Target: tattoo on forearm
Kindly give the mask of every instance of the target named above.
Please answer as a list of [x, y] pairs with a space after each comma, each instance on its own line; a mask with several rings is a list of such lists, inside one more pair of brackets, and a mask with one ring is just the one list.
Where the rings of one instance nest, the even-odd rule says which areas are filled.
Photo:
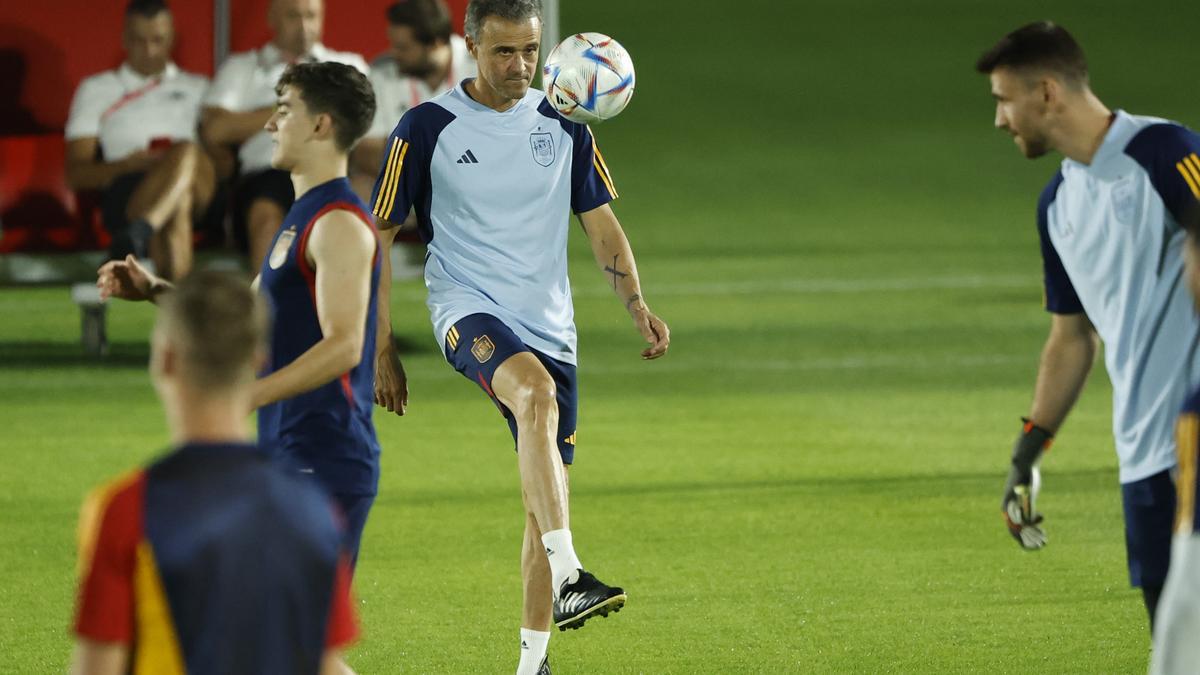
[[623, 279], [629, 276], [628, 272], [623, 272], [617, 269], [617, 262], [619, 258], [619, 255], [614, 255], [613, 265], [604, 267], [604, 271], [610, 273], [612, 277], [613, 288], [616, 289], [619, 278]]
[[627, 310], [635, 303], [641, 300], [640, 294], [635, 294], [629, 298], [625, 305]]

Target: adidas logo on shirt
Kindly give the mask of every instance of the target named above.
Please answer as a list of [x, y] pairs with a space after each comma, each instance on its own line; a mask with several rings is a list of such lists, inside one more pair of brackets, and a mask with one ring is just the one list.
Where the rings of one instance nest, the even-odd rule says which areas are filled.
[[479, 162], [472, 152], [469, 148], [456, 163], [461, 164], [474, 164]]

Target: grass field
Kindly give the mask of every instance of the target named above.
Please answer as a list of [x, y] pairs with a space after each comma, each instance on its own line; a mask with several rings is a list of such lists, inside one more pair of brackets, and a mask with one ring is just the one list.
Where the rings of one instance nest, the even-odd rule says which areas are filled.
[[[1003, 530], [998, 507], [1009, 448], [1027, 405], [1048, 320], [1040, 308], [1040, 268], [1033, 219], [1037, 191], [1054, 172], [1053, 159], [1029, 164], [992, 124], [986, 80], [970, 70], [975, 56], [998, 36], [1025, 21], [1050, 15], [1072, 28], [1089, 51], [1098, 95], [1115, 106], [1200, 124], [1194, 81], [1196, 8], [1179, 3], [996, 3], [939, 1], [774, 3], [750, 0], [727, 6], [624, 0], [587, 4], [564, 0], [564, 29], [608, 31], [626, 43], [639, 67], [639, 90], [628, 113], [596, 130], [623, 197], [617, 208], [637, 252], [647, 299], [673, 328], [672, 352], [661, 362], [641, 363], [639, 340], [576, 235], [571, 246], [581, 353], [582, 406], [573, 490], [573, 530], [582, 561], [631, 592], [626, 611], [550, 642], [555, 673], [1036, 672], [1140, 672], [1149, 647], [1140, 595], [1128, 588], [1106, 378], [1099, 368], [1046, 463], [1043, 505], [1052, 543], [1038, 554], [1022, 553]], [[517, 651], [521, 507], [510, 437], [488, 401], [444, 363], [431, 338], [419, 283], [394, 288], [396, 333], [409, 344], [410, 412], [403, 420], [377, 413], [385, 477], [367, 528], [356, 585], [365, 635], [348, 659], [362, 673], [511, 673]], [[76, 312], [63, 289], [2, 289], [0, 310], [0, 672], [61, 672], [69, 649], [76, 512], [87, 488], [163, 450], [166, 430], [144, 369], [152, 308], [120, 304], [109, 311], [114, 354], [98, 365], [78, 356]]]

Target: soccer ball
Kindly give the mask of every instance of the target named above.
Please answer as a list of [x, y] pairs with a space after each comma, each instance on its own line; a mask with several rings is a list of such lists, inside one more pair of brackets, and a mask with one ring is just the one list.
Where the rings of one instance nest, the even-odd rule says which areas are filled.
[[600, 33], [588, 32], [568, 36], [552, 50], [545, 61], [542, 82], [549, 104], [562, 116], [572, 121], [584, 124], [603, 121], [616, 116], [626, 107], [634, 91], [635, 75], [632, 61], [627, 51], [614, 39]]

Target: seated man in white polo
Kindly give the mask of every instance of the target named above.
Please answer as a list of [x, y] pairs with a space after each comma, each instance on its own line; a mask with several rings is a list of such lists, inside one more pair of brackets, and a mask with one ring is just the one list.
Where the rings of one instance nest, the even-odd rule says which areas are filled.
[[233, 216], [234, 232], [239, 244], [248, 248], [251, 270], [261, 267], [266, 252], [294, 199], [293, 186], [288, 172], [271, 168], [272, 140], [263, 127], [274, 112], [276, 101], [275, 85], [287, 65], [301, 61], [340, 62], [354, 67], [364, 74], [368, 72], [366, 62], [359, 54], [328, 49], [320, 41], [323, 30], [324, 0], [271, 0], [268, 11], [268, 21], [272, 34], [272, 40], [256, 50], [231, 55], [221, 66], [204, 102], [202, 133], [206, 142], [215, 152], [219, 171], [225, 176], [234, 173], [233, 149], [236, 145], [237, 177], [233, 190]]
[[86, 78], [75, 92], [66, 127], [66, 178], [73, 190], [99, 190], [103, 192], [101, 212], [105, 228], [114, 236], [110, 255], [119, 259], [130, 253], [152, 259], [160, 276], [171, 279], [183, 277], [192, 266], [193, 223], [198, 219], [219, 219], [219, 206], [214, 204], [215, 176], [211, 161], [196, 143], [201, 102], [208, 85], [207, 78], [180, 70], [170, 59], [174, 36], [172, 15], [163, 0], [131, 0], [126, 9], [122, 41], [127, 60], [118, 68]]

